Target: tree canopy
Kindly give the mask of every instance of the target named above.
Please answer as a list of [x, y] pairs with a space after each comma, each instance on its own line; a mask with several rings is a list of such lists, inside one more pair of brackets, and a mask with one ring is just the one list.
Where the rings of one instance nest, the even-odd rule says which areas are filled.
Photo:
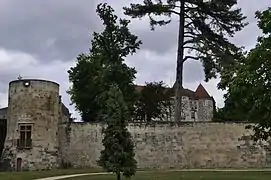
[[[177, 121], [181, 120], [181, 94], [183, 75], [183, 65], [186, 60], [200, 60], [203, 64], [206, 80], [207, 81], [211, 78], [216, 77], [224, 68], [229, 66], [234, 63], [236, 59], [239, 59], [240, 49], [228, 40], [227, 37], [232, 37], [236, 32], [241, 30], [246, 24], [244, 21], [245, 18], [241, 12], [241, 8], [234, 8], [238, 0], [229, 0], [225, 1], [219, 0], [144, 0], [142, 3], [132, 4], [128, 7], [124, 7], [125, 13], [133, 18], [141, 18], [148, 15], [152, 31], [156, 25], [162, 26], [170, 23], [173, 15], [177, 16], [179, 20], [177, 60], [176, 79], [176, 90], [175, 113], [175, 117]], [[165, 17], [165, 19], [160, 19], [161, 15]], [[157, 20], [154, 16], [160, 16]]]
[[141, 43], [137, 36], [131, 33], [128, 27], [130, 21], [124, 19], [120, 19], [114, 14], [114, 10], [108, 5], [106, 4], [99, 4], [96, 11], [102, 22], [104, 27], [103, 31], [99, 33], [95, 32], [93, 33], [93, 37], [91, 43], [91, 47], [88, 53], [78, 54], [76, 66], [71, 68], [68, 72], [69, 74], [69, 79], [72, 84], [68, 92], [71, 96], [71, 100], [75, 107], [81, 114], [83, 121], [99, 121], [97, 112], [101, 109], [101, 104], [98, 103], [97, 99], [103, 92], [107, 91], [112, 83], [116, 83], [124, 94], [124, 99], [132, 113], [136, 99], [133, 81], [135, 79], [136, 69], [127, 66], [124, 62], [125, 58], [129, 55], [131, 55], [137, 51]]
[[170, 109], [170, 106], [171, 102], [170, 102], [172, 95], [171, 89], [166, 87], [165, 83], [162, 81], [158, 82], [146, 82], [145, 85], [140, 92], [138, 101], [136, 102], [135, 115], [136, 120], [151, 122], [154, 119], [164, 119]]
[[243, 119], [247, 121], [257, 123], [250, 127], [255, 130], [254, 139], [266, 139], [271, 136], [271, 66], [271, 7], [266, 10], [261, 12], [259, 11], [256, 12], [256, 18], [258, 18], [258, 26], [262, 31], [263, 35], [258, 38], [255, 48], [251, 49], [249, 53], [237, 64], [236, 68], [231, 71], [228, 76], [223, 76], [222, 85], [228, 89], [228, 93], [226, 95], [225, 107], [226, 107], [225, 111], [232, 112], [238, 112]]

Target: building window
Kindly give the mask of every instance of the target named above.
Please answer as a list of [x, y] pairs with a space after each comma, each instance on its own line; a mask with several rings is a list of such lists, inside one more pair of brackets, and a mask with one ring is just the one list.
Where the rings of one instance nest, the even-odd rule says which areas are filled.
[[196, 101], [194, 101], [194, 110], [197, 111], [198, 110], [198, 106]]
[[193, 110], [191, 113], [191, 118], [194, 119], [195, 119], [195, 112]]
[[204, 106], [210, 106], [209, 100], [204, 100]]
[[18, 140], [17, 141], [17, 147], [20, 149], [30, 149], [32, 146], [32, 141], [31, 137], [32, 129], [32, 125], [26, 124], [20, 124], [19, 127], [19, 134], [20, 136]]

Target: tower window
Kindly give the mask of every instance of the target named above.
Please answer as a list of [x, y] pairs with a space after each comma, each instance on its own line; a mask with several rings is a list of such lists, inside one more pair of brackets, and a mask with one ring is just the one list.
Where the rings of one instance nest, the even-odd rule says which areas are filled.
[[32, 146], [32, 141], [31, 137], [32, 131], [32, 125], [26, 124], [20, 124], [19, 127], [19, 134], [20, 136], [18, 140], [17, 141], [17, 147], [20, 149], [30, 149]]

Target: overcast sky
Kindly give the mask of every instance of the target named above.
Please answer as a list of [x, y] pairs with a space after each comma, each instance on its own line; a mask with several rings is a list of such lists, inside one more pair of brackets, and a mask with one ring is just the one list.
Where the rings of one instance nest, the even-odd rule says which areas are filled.
[[[100, 31], [101, 25], [95, 13], [97, 3], [102, 1], [94, 0], [29, 0], [25, 1], [19, 0], [0, 0], [0, 107], [7, 107], [7, 99], [8, 82], [17, 78], [20, 73], [23, 78], [40, 78], [55, 81], [60, 84], [60, 89], [64, 102], [70, 109], [75, 114], [73, 106], [69, 106], [70, 100], [66, 92], [69, 86], [67, 70], [74, 65], [77, 55], [82, 52], [87, 52], [90, 45], [91, 35], [93, 31]], [[176, 55], [177, 29], [177, 21], [172, 23], [165, 28], [157, 28], [155, 32], [150, 31], [147, 19], [134, 20], [131, 25], [131, 29], [143, 42], [140, 51], [135, 55], [127, 59], [128, 64], [135, 67], [138, 72], [136, 82], [143, 85], [145, 81], [158, 81], [163, 80], [169, 85], [173, 84], [175, 77]], [[254, 11], [266, 9], [271, 4], [271, 0], [239, 0], [238, 6], [242, 8], [244, 14], [248, 17], [249, 25], [231, 40], [239, 46], [244, 46], [249, 49], [255, 45], [256, 39], [259, 34], [254, 16]], [[184, 76], [184, 86], [194, 91], [200, 82], [215, 99], [219, 107], [223, 106], [223, 93], [216, 88], [218, 80], [212, 80], [208, 83], [204, 83], [204, 75], [200, 63], [193, 61], [189, 61], [185, 63]], [[123, 16], [122, 7], [127, 5], [131, 2], [141, 1], [143, 0], [106, 0], [116, 11], [116, 15]]]

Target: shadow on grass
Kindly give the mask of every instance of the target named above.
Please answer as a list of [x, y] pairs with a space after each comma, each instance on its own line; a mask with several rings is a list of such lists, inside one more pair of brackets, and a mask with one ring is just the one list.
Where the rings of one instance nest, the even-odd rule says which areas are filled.
[[103, 170], [101, 169], [57, 169], [53, 170], [37, 171], [13, 172], [0, 172], [0, 180], [30, 180], [40, 178], [50, 177], [55, 176], [66, 175], [77, 174], [86, 173], [99, 172], [103, 172]]
[[[131, 180], [270, 180], [271, 178], [271, 172], [198, 172], [173, 172], [154, 171], [152, 172], [138, 172], [134, 178], [133, 176]], [[86, 176], [70, 178], [64, 179], [67, 180], [116, 180], [116, 177], [112, 175], [97, 175], [93, 176]], [[127, 179], [123, 178], [121, 179], [125, 180]]]
[[[271, 171], [251, 171], [234, 172], [232, 171], [224, 172], [214, 171], [216, 172], [208, 171], [183, 171], [169, 170], [171, 171], [163, 170], [147, 170], [143, 171], [138, 169], [137, 175], [130, 180], [271, 180]], [[105, 172], [101, 169], [69, 169], [61, 170], [56, 169], [56, 170], [41, 171], [15, 172], [14, 173], [8, 172], [4, 173], [0, 173], [0, 180], [30, 180], [49, 177], [65, 175], [79, 174], [99, 172]], [[85, 176], [71, 178], [67, 178], [64, 180], [114, 180], [117, 178], [113, 175], [89, 175]], [[124, 180], [126, 178], [121, 178]]]

